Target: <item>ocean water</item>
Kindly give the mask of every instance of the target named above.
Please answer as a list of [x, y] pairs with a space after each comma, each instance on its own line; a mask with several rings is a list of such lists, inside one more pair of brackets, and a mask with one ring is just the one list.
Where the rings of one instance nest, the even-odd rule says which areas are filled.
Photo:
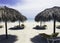
[[31, 22], [35, 22], [34, 18], [28, 18], [27, 21]]

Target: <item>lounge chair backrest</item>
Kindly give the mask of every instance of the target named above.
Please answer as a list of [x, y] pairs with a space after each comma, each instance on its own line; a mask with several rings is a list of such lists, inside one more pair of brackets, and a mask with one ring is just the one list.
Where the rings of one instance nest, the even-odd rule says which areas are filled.
[[54, 33], [50, 36], [53, 37], [57, 37], [59, 33]]
[[48, 35], [44, 33], [40, 34], [42, 37], [46, 38], [50, 38], [50, 35]]

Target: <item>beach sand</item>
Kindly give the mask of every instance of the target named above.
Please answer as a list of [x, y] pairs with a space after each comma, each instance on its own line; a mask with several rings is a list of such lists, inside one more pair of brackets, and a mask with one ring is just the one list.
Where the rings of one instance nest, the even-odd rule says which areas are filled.
[[[32, 38], [41, 33], [52, 34], [53, 32], [53, 21], [47, 22], [44, 23], [47, 25], [46, 30], [37, 30], [32, 28], [35, 27], [37, 25], [39, 25], [39, 23], [30, 21], [27, 21], [23, 23], [25, 26], [25, 28], [21, 30], [9, 30], [9, 28], [15, 26], [19, 24], [18, 22], [13, 23], [9, 22], [11, 23], [8, 22], [8, 34], [15, 35], [17, 36], [17, 41], [13, 43], [34, 43], [31, 41], [31, 37]], [[1, 23], [0, 24], [4, 26], [3, 28], [0, 28], [0, 35], [6, 34], [5, 33], [5, 26], [3, 22]], [[55, 31], [60, 33], [60, 29], [55, 29], [57, 30]], [[59, 21], [58, 23], [57, 21], [56, 26], [60, 25]], [[60, 35], [60, 34], [58, 35], [59, 37]]]

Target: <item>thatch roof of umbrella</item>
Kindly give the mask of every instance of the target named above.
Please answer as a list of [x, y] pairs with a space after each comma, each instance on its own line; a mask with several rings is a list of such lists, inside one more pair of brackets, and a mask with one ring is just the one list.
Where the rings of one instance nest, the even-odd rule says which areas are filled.
[[[37, 14], [39, 15], [36, 15], [35, 20], [35, 21], [39, 22], [40, 21], [49, 21], [55, 18], [52, 17], [54, 13], [55, 17], [56, 15], [55, 19], [58, 21], [60, 21], [60, 7], [56, 6], [54, 6], [54, 7], [46, 9], [43, 11]], [[57, 18], [58, 18], [58, 19], [57, 20]]]
[[[56, 6], [52, 8], [51, 9], [55, 12], [53, 12], [56, 17], [54, 18], [52, 19], [54, 19], [59, 22], [60, 22], [60, 7]], [[52, 15], [53, 15], [53, 14], [52, 13]]]
[[35, 18], [35, 21], [39, 22], [40, 21], [45, 21], [54, 20], [54, 34], [55, 32], [55, 22], [58, 21], [60, 22], [60, 7], [56, 6], [54, 6], [54, 7], [46, 9], [38, 14]]
[[[0, 21], [6, 21], [4, 20], [11, 21], [18, 21], [16, 20], [25, 21], [27, 18], [25, 16], [21, 15], [22, 14], [18, 11], [14, 9], [6, 7], [5, 5], [4, 7], [0, 8]], [[25, 20], [25, 18], [26, 18], [26, 19]]]
[[[17, 15], [13, 14], [15, 12], [11, 11], [13, 10], [9, 8], [4, 6], [3, 8], [0, 8], [0, 21], [15, 21], [13, 19], [17, 20], [17, 18], [15, 17], [13, 17]], [[12, 16], [12, 15], [13, 15], [13, 16]]]
[[35, 18], [35, 21], [39, 22], [40, 21], [47, 21], [51, 20], [51, 14], [53, 13], [52, 9], [45, 9], [45, 10], [37, 14]]

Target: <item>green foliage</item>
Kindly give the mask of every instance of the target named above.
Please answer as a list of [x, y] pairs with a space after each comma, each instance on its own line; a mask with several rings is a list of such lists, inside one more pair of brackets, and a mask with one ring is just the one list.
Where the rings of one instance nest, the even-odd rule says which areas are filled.
[[14, 26], [18, 28], [19, 27], [20, 28], [24, 28], [26, 26], [23, 24], [20, 25], [22, 26], [16, 25], [18, 26]]
[[60, 33], [54, 33], [50, 36], [53, 37], [58, 37], [56, 36]]
[[0, 25], [0, 29], [1, 28], [4, 26]]
[[26, 26], [23, 24], [21, 24], [21, 27], [24, 28]]
[[48, 35], [44, 33], [40, 34], [42, 37], [46, 38], [50, 38], [50, 35]]
[[54, 33], [50, 35], [43, 33], [39, 35], [43, 36], [41, 37], [48, 38], [52, 38], [57, 37], [59, 33]]

